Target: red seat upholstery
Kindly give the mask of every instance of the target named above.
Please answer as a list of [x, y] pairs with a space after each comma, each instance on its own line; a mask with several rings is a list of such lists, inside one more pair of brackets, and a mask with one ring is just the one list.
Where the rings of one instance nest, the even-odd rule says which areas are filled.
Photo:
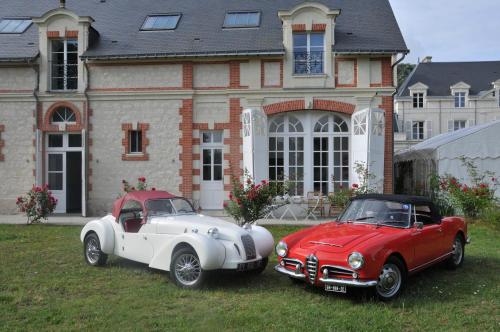
[[142, 219], [129, 219], [124, 222], [124, 224], [125, 232], [129, 232], [136, 233], [138, 232], [142, 225]]

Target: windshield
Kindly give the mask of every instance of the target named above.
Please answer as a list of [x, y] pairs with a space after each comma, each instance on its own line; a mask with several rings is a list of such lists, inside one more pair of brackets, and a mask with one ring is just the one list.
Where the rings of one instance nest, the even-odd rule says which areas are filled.
[[370, 224], [385, 225], [395, 227], [408, 227], [410, 223], [410, 217], [411, 205], [404, 203], [391, 201], [368, 199], [356, 199], [351, 202], [338, 221], [343, 222], [363, 223]]
[[195, 212], [191, 204], [186, 199], [182, 198], [174, 198], [170, 199], [161, 199], [147, 200], [145, 205], [149, 215], [165, 215], [186, 214], [195, 213]]

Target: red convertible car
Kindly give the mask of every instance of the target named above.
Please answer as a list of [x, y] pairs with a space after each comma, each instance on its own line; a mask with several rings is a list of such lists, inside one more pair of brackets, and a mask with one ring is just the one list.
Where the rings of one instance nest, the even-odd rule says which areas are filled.
[[407, 276], [439, 262], [446, 261], [450, 269], [462, 265], [464, 258], [464, 245], [469, 242], [467, 234], [467, 226], [462, 217], [441, 217], [432, 202], [427, 198], [415, 196], [368, 194], [353, 198], [338, 220], [299, 231], [283, 238], [276, 246], [279, 264], [274, 269], [292, 278], [306, 281], [313, 285], [324, 287], [326, 291], [345, 293], [349, 287], [374, 287], [378, 297], [383, 300], [389, 300], [399, 295], [405, 284]]

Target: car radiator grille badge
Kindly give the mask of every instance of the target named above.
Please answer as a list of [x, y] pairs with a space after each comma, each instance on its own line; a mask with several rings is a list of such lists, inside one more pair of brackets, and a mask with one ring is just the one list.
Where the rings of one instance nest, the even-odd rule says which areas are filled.
[[318, 259], [315, 255], [311, 255], [306, 258], [306, 270], [308, 271], [308, 275], [310, 283], [314, 284], [317, 275], [318, 267]]
[[246, 255], [247, 260], [254, 259], [256, 258], [256, 253], [255, 244], [253, 238], [249, 235], [242, 235], [241, 238], [244, 248]]

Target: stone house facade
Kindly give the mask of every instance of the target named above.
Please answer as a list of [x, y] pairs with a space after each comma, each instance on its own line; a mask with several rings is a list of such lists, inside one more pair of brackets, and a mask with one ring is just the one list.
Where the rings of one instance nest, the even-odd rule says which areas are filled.
[[419, 63], [401, 87], [395, 98], [395, 110], [398, 121], [395, 136], [395, 151], [408, 148], [424, 140], [440, 134], [491, 122], [500, 119], [500, 61], [470, 62], [432, 62], [432, 57], [428, 57]]
[[388, 0], [362, 0], [355, 2], [321, 1], [309, 2], [285, 0], [271, 1], [141, 1], [46, 1], [36, 2], [7, 0], [0, 4], [0, 116], [0, 213], [15, 212], [15, 198], [36, 184], [48, 183], [59, 200], [57, 213], [99, 214], [109, 211], [110, 205], [120, 192], [122, 179], [133, 182], [140, 176], [146, 176], [149, 185], [187, 197], [203, 209], [220, 209], [231, 187], [231, 177], [242, 177], [245, 170], [257, 180], [267, 179], [276, 183], [287, 179], [295, 183], [294, 194], [303, 196], [310, 191], [332, 192], [358, 181], [352, 167], [356, 161], [365, 162], [377, 176], [379, 191], [392, 192], [392, 172], [394, 68], [400, 55], [408, 52]]

